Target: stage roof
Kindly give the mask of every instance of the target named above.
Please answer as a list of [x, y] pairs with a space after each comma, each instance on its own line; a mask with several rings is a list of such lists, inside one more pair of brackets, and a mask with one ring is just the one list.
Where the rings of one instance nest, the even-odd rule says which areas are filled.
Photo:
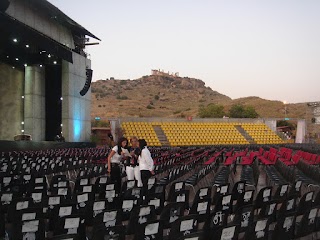
[[44, 12], [48, 14], [52, 19], [54, 19], [62, 25], [75, 32], [77, 32], [81, 34], [89, 36], [98, 40], [100, 40], [100, 39], [83, 27], [68, 16], [55, 6], [46, 0], [29, 0], [30, 5], [34, 8], [42, 12]]

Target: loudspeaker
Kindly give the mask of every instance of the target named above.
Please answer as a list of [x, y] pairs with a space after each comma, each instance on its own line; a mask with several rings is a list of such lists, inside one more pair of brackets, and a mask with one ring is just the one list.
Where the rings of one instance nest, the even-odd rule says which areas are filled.
[[85, 84], [83, 88], [80, 92], [80, 95], [83, 96], [87, 93], [90, 87], [92, 79], [92, 75], [93, 71], [92, 69], [86, 69], [86, 80]]
[[10, 4], [9, 0], [0, 0], [0, 12], [5, 12], [9, 6]]

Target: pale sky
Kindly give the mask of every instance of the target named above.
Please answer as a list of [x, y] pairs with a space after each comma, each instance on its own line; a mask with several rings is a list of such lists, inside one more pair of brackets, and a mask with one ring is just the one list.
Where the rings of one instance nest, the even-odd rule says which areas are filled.
[[289, 103], [313, 101], [320, 101], [320, 0], [314, 0], [130, 0], [48, 0], [102, 40], [98, 46], [91, 46], [87, 49], [91, 55], [94, 80], [104, 79], [112, 77], [119, 79], [135, 79], [145, 75], [149, 75], [151, 69], [161, 69], [172, 72], [179, 72], [181, 76], [198, 78], [202, 80], [213, 89], [234, 99], [239, 97], [258, 96], [267, 99], [285, 101]]

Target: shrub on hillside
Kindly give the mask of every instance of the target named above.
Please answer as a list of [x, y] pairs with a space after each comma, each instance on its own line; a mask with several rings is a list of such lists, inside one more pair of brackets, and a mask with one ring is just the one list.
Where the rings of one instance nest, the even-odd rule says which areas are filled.
[[235, 104], [237, 105], [232, 105], [229, 111], [229, 117], [234, 118], [256, 118], [259, 116], [254, 107], [250, 106], [246, 106], [239, 104]]
[[225, 116], [224, 107], [222, 105], [210, 104], [205, 107], [203, 106], [199, 108], [199, 112], [198, 114], [200, 118], [223, 118], [221, 117]]
[[145, 108], [150, 109], [154, 109], [154, 107], [150, 105], [146, 105], [148, 106]]
[[121, 100], [125, 100], [130, 99], [128, 97], [124, 95], [125, 96], [117, 95], [116, 99]]

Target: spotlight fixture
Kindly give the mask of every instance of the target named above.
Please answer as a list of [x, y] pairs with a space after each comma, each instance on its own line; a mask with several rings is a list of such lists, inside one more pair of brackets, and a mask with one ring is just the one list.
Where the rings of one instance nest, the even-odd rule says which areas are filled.
[[63, 127], [63, 124], [60, 124], [61, 127]]
[[15, 58], [16, 61], [20, 60], [18, 59], [20, 58]]
[[22, 125], [24, 125], [24, 122], [21, 122]]
[[31, 47], [27, 44], [24, 46], [27, 48]]
[[6, 57], [9, 58], [9, 56]]
[[21, 132], [24, 133], [24, 130], [22, 128]]
[[43, 67], [43, 65], [41, 64], [38, 66]]
[[15, 69], [14, 65], [13, 67], [12, 65], [12, 69]]
[[48, 54], [48, 58], [51, 58], [51, 54]]
[[17, 43], [19, 41], [15, 38], [14, 37], [13, 42]]
[[52, 63], [56, 65], [57, 63], [57, 61], [52, 61], [54, 62]]
[[25, 62], [24, 67], [27, 67], [27, 64]]
[[62, 102], [63, 98], [63, 97], [61, 97], [60, 99]]
[[22, 99], [24, 99], [24, 96], [22, 96]]

